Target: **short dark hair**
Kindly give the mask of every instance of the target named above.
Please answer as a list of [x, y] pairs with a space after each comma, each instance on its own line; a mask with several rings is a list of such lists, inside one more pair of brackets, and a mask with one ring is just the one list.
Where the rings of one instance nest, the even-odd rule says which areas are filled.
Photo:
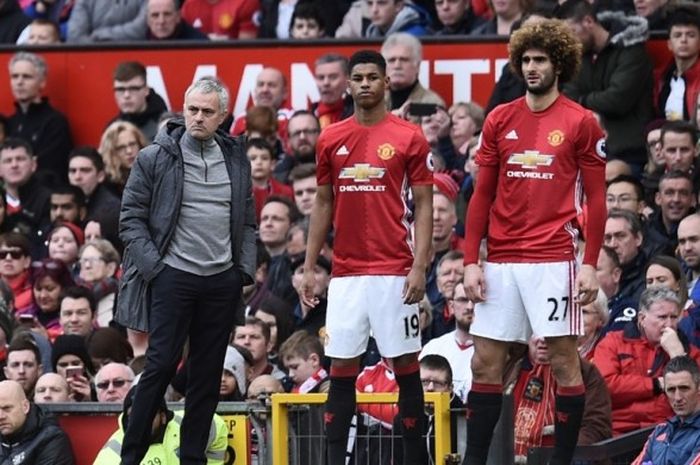
[[293, 27], [295, 19], [308, 19], [316, 21], [320, 30], [325, 30], [325, 22], [322, 16], [319, 12], [319, 6], [314, 2], [298, 2], [294, 8], [289, 27], [290, 33]]
[[284, 364], [286, 358], [298, 356], [304, 360], [306, 360], [313, 354], [317, 354], [322, 362], [324, 355], [324, 350], [319, 337], [312, 335], [305, 330], [302, 329], [295, 332], [281, 345], [279, 352], [281, 362]]
[[69, 152], [69, 161], [76, 157], [80, 157], [87, 158], [93, 165], [98, 172], [104, 171], [105, 167], [104, 161], [97, 149], [91, 146], [85, 145], [76, 147]]
[[316, 163], [303, 163], [297, 165], [290, 170], [288, 178], [291, 183], [299, 180], [308, 178], [316, 175]]
[[97, 309], [97, 303], [93, 292], [85, 287], [79, 286], [71, 286], [62, 290], [59, 301], [59, 309], [60, 307], [60, 303], [66, 298], [78, 299], [83, 298], [87, 300], [92, 314], [94, 315]]
[[630, 211], [617, 208], [612, 208], [608, 213], [607, 218], [623, 219], [627, 221], [627, 222], [630, 227], [631, 231], [634, 235], [638, 235], [642, 234], [643, 225], [638, 215]]
[[18, 137], [7, 137], [4, 141], [0, 147], [0, 151], [8, 149], [12, 149], [23, 148], [31, 158], [35, 156], [34, 151], [30, 143], [23, 139]]
[[376, 64], [380, 70], [382, 75], [386, 76], [386, 61], [380, 53], [373, 50], [361, 50], [354, 53], [351, 57], [348, 65], [349, 73], [351, 73], [354, 67], [359, 64]]
[[621, 264], [620, 259], [618, 255], [613, 248], [605, 245], [603, 245], [600, 252], [603, 253], [608, 256], [608, 257], [613, 263], [614, 267], [622, 269], [621, 268]]
[[555, 14], [556, 18], [565, 20], [570, 19], [576, 22], [582, 21], [584, 17], [589, 16], [597, 23], [597, 15], [598, 5], [592, 3], [587, 0], [568, 0], [556, 7]]
[[264, 202], [263, 207], [269, 203], [276, 202], [284, 204], [288, 209], [288, 213], [290, 225], [301, 219], [303, 215], [301, 213], [293, 200], [288, 197], [279, 195], [271, 195], [266, 198]]
[[141, 63], [136, 61], [126, 61], [118, 64], [114, 71], [113, 76], [113, 80], [118, 81], [128, 81], [136, 77], [142, 77], [145, 81], [147, 78], [146, 70], [145, 66]]
[[270, 328], [267, 323], [260, 319], [252, 316], [247, 316], [244, 321], [244, 324], [238, 325], [234, 328], [234, 335], [237, 328], [243, 326], [256, 326], [260, 328], [264, 338], [269, 343], [271, 336]]
[[309, 116], [313, 118], [316, 123], [317, 126], [320, 130], [320, 123], [317, 116], [312, 112], [308, 110], [302, 109], [301, 110], [297, 110], [293, 112], [293, 113], [288, 119], [288, 124], [293, 119], [300, 116]]
[[698, 132], [695, 126], [691, 123], [686, 121], [680, 120], [675, 120], [671, 121], [668, 121], [661, 126], [661, 130], [659, 142], [663, 148], [665, 134], [669, 132], [680, 134], [688, 134], [691, 138], [692, 145], [695, 146], [698, 141]]
[[42, 364], [42, 358], [38, 345], [29, 331], [23, 331], [14, 336], [9, 345], [7, 350], [8, 358], [10, 353], [17, 351], [21, 351], [28, 350], [34, 353], [37, 364]]
[[453, 375], [451, 367], [448, 361], [444, 356], [436, 354], [429, 354], [420, 359], [420, 366], [427, 369], [444, 371], [447, 375], [447, 380], [448, 384], [452, 384], [453, 379]]
[[683, 5], [678, 5], [671, 8], [667, 17], [668, 30], [669, 34], [673, 26], [690, 26], [694, 27], [700, 31], [700, 12], [696, 6], [691, 4], [681, 4]]
[[261, 150], [265, 150], [273, 161], [275, 160], [275, 151], [271, 144], [264, 139], [260, 138], [250, 138], [252, 139], [247, 139], [246, 144], [246, 153], [251, 148], [255, 148]]
[[700, 369], [696, 361], [688, 355], [681, 355], [673, 358], [669, 361], [664, 369], [663, 375], [670, 373], [678, 373], [686, 371], [690, 373], [693, 380], [696, 386], [700, 385]]
[[644, 189], [642, 184], [638, 178], [634, 176], [625, 174], [622, 174], [617, 176], [611, 180], [607, 182], [607, 188], [614, 184], [621, 183], [627, 183], [633, 185], [635, 192], [636, 197], [637, 195], [637, 200], [644, 200]]
[[85, 194], [82, 189], [76, 186], [61, 183], [55, 186], [51, 190], [51, 195], [72, 195], [74, 203], [76, 204], [78, 208], [86, 207], [86, 199]]
[[330, 53], [320, 56], [315, 62], [315, 66], [332, 63], [341, 63], [341, 68], [344, 74], [347, 76], [349, 71], [349, 61], [347, 57], [336, 53]]
[[31, 243], [26, 235], [14, 231], [5, 233], [0, 235], [0, 245], [5, 245], [9, 247], [16, 247], [20, 249], [25, 256], [30, 256], [31, 250]]
[[665, 181], [675, 179], [683, 179], [687, 180], [691, 187], [691, 190], [693, 190], [693, 181], [692, 177], [688, 173], [678, 170], [672, 170], [667, 172], [663, 173], [659, 180], [659, 186]]

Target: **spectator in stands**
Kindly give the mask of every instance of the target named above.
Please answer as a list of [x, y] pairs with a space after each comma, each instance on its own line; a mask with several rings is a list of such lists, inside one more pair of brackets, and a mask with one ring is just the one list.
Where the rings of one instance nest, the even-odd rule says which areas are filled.
[[86, 213], [85, 196], [82, 190], [76, 186], [66, 185], [59, 185], [51, 189], [50, 206], [50, 227], [60, 223], [70, 223], [80, 226], [83, 222]]
[[486, 35], [493, 35], [508, 36], [511, 32], [515, 24], [519, 20], [526, 14], [531, 11], [535, 3], [531, 0], [508, 0], [506, 1], [496, 2], [490, 3], [493, 17], [488, 21], [473, 30], [471, 35], [475, 36]]
[[77, 264], [79, 257], [79, 252], [80, 248], [84, 243], [84, 234], [81, 228], [74, 224], [66, 222], [58, 222], [47, 236], [48, 244], [48, 257], [62, 261], [74, 275], [78, 274]]
[[299, 2], [294, 8], [289, 27], [289, 37], [293, 39], [318, 39], [326, 36], [325, 23], [319, 9], [319, 5], [309, 3]]
[[646, 144], [643, 136], [645, 126], [652, 118], [652, 64], [644, 48], [648, 33], [645, 20], [637, 16], [625, 16], [623, 12], [599, 11], [599, 4], [593, 5], [586, 0], [567, 0], [557, 11], [558, 18], [565, 19], [582, 44], [584, 53], [580, 73], [565, 89], [567, 95], [598, 114], [607, 133], [607, 153], [609, 159], [622, 159], [634, 167], [633, 171], [638, 174], [646, 161]]
[[596, 270], [596, 276], [600, 285], [600, 290], [604, 292], [607, 298], [609, 316], [606, 323], [603, 327], [601, 337], [605, 335], [608, 331], [622, 330], [627, 323], [636, 319], [638, 299], [631, 296], [625, 296], [620, 294], [620, 285], [622, 273], [622, 269], [618, 255], [611, 247], [604, 245], [599, 253]]
[[106, 181], [120, 197], [132, 166], [140, 150], [148, 144], [148, 140], [144, 134], [136, 125], [125, 121], [116, 121], [109, 125], [102, 135], [98, 151], [102, 157], [104, 162], [106, 177]]
[[49, 222], [50, 208], [50, 190], [42, 184], [35, 174], [37, 167], [37, 159], [30, 145], [22, 139], [8, 138], [0, 148], [0, 176], [3, 180], [6, 193], [6, 214], [10, 222], [18, 225], [21, 231], [36, 242], [42, 242], [35, 237], [41, 225]]
[[435, 5], [437, 12], [437, 16], [442, 29], [436, 31], [436, 35], [468, 35], [487, 21], [474, 13], [470, 5], [471, 0], [435, 0]]
[[680, 257], [683, 261], [688, 272], [688, 291], [690, 292], [698, 285], [700, 274], [700, 214], [696, 212], [683, 219], [679, 224], [677, 233], [679, 246], [678, 250]]
[[0, 386], [0, 405], [2, 405], [2, 426], [0, 426], [0, 440], [4, 444], [12, 445], [0, 448], [0, 462], [11, 464], [35, 464], [74, 465], [75, 461], [70, 442], [67, 436], [60, 428], [55, 419], [36, 405], [31, 403], [19, 384], [13, 381], [1, 381]]
[[56, 45], [61, 43], [61, 37], [58, 25], [53, 21], [46, 19], [34, 19], [18, 39], [18, 45], [24, 44], [31, 45], [40, 45], [44, 46], [51, 45]]
[[606, 163], [605, 172], [605, 179], [606, 183], [619, 176], [625, 175], [626, 176], [631, 176], [634, 174], [630, 165], [630, 164], [620, 159], [616, 159], [612, 160], [608, 160]]
[[[170, 411], [164, 399], [160, 399], [157, 404], [154, 419], [149, 431], [148, 447], [142, 463], [164, 465], [177, 464], [181, 463], [180, 450], [181, 425], [183, 420], [183, 411]], [[123, 409], [118, 421], [118, 428], [109, 438], [96, 457], [92, 465], [120, 465], [121, 461], [120, 455], [124, 438], [124, 434], [131, 417], [135, 388], [131, 388], [123, 401]], [[220, 416], [214, 415], [211, 421], [211, 426], [205, 434], [209, 435], [206, 446], [207, 465], [223, 465], [228, 445], [228, 429], [226, 424]]]
[[280, 196], [269, 196], [262, 209], [259, 230], [259, 237], [271, 258], [268, 270], [267, 290], [291, 303], [297, 303], [297, 294], [291, 284], [292, 271], [290, 265], [290, 259], [286, 252], [287, 235], [292, 224], [300, 219], [301, 215], [292, 199]]
[[691, 177], [694, 189], [700, 188], [700, 160], [697, 156], [697, 150], [696, 145], [698, 141], [698, 134], [697, 130], [691, 123], [684, 121], [670, 121], [662, 125], [660, 139], [661, 151], [664, 157], [666, 167], [666, 171], [680, 171], [687, 174]]
[[[38, 20], [53, 24], [56, 29], [57, 37], [60, 41], [65, 41], [68, 27], [68, 23], [75, 1], [73, 0], [31, 0], [30, 4], [24, 7], [24, 13], [34, 20]], [[27, 4], [26, 0], [23, 0], [23, 3]]]
[[267, 323], [270, 329], [270, 340], [272, 347], [268, 355], [269, 360], [274, 363], [278, 364], [279, 346], [287, 340], [294, 330], [294, 320], [293, 322], [294, 309], [285, 301], [271, 294], [267, 294], [260, 302], [256, 309], [251, 310], [251, 315]]
[[33, 262], [31, 268], [31, 280], [33, 288], [33, 306], [23, 314], [35, 316], [32, 327], [38, 330], [46, 330], [49, 340], [53, 341], [61, 332], [59, 320], [60, 312], [60, 295], [63, 290], [75, 284], [68, 268], [60, 259], [47, 258], [41, 261]]
[[650, 287], [643, 292], [640, 301], [638, 321], [628, 323], [622, 331], [609, 332], [601, 341], [596, 348], [593, 360], [605, 379], [610, 391], [613, 408], [612, 414], [613, 430], [616, 435], [658, 423], [668, 418], [672, 413], [663, 394], [661, 376], [668, 361], [674, 357], [687, 354], [697, 361], [700, 357], [700, 351], [689, 345], [683, 334], [677, 332], [678, 319], [681, 311], [679, 298], [675, 292], [663, 287]]
[[9, 137], [18, 137], [30, 143], [37, 158], [37, 171], [49, 181], [53, 182], [65, 179], [67, 169], [68, 153], [73, 146], [68, 121], [64, 115], [53, 108], [46, 97], [41, 96], [47, 84], [47, 65], [43, 58], [33, 53], [19, 52], [10, 58], [9, 67], [10, 86], [15, 103], [16, 112], [9, 117], [8, 132]]
[[88, 353], [85, 338], [78, 335], [64, 335], [57, 336], [52, 347], [51, 359], [53, 370], [67, 381], [69, 388], [69, 392], [71, 399], [78, 402], [89, 401], [96, 399], [96, 391], [93, 392], [91, 381], [95, 373], [91, 358]]
[[374, 38], [385, 37], [395, 33], [402, 32], [416, 36], [421, 36], [431, 33], [430, 26], [431, 20], [427, 11], [415, 4], [407, 2], [403, 0], [365, 0], [369, 8], [370, 19], [371, 23], [364, 32], [363, 37]]
[[221, 377], [220, 396], [220, 401], [234, 401], [239, 402], [245, 400], [246, 391], [248, 382], [248, 375], [251, 369], [252, 361], [252, 356], [246, 348], [242, 347], [234, 347], [229, 345], [226, 349], [226, 353]]
[[616, 209], [609, 212], [605, 227], [604, 244], [614, 250], [618, 257], [622, 271], [620, 286], [618, 293], [621, 297], [630, 297], [635, 301], [637, 301], [644, 287], [644, 278], [642, 271], [646, 264], [647, 258], [642, 248], [643, 238], [642, 224], [638, 216], [630, 211]]
[[330, 124], [343, 120], [355, 113], [352, 99], [347, 92], [348, 68], [348, 60], [345, 56], [333, 53], [328, 53], [318, 58], [315, 63], [314, 74], [315, 81], [320, 95], [320, 100], [312, 104], [311, 109], [319, 121], [321, 130]]
[[270, 327], [263, 321], [253, 317], [246, 317], [245, 323], [234, 328], [232, 342], [249, 350], [252, 356], [253, 362], [251, 368], [250, 380], [264, 374], [270, 374], [280, 380], [285, 377], [285, 373], [276, 366], [268, 362], [268, 354], [272, 347], [270, 340]]
[[678, 295], [681, 305], [681, 309], [685, 309], [688, 297], [687, 283], [679, 262], [675, 257], [663, 255], [657, 255], [650, 258], [645, 269], [645, 280], [647, 288], [655, 286], [666, 287], [674, 291]]
[[603, 329], [607, 324], [609, 320], [608, 300], [603, 290], [599, 289], [596, 300], [582, 307], [583, 333], [578, 339], [578, 348], [579, 354], [583, 359], [590, 360], [592, 359], [595, 347], [603, 336]]
[[608, 211], [617, 208], [630, 211], [638, 215], [642, 215], [645, 206], [643, 187], [637, 177], [626, 175], [621, 175], [614, 178], [607, 183], [606, 194], [606, 203]]
[[208, 40], [207, 35], [196, 29], [182, 19], [180, 8], [180, 2], [177, 0], [147, 0], [147, 21], [148, 29], [145, 36], [149, 40]]
[[31, 20], [22, 10], [17, 0], [0, 0], [0, 44], [15, 44], [24, 29], [30, 24]]
[[275, 161], [281, 160], [284, 155], [284, 148], [281, 140], [278, 136], [278, 115], [271, 107], [254, 105], [246, 110], [244, 119], [245, 135], [247, 139], [261, 138], [274, 148]]
[[76, 0], [71, 13], [68, 23], [67, 41], [81, 43], [113, 41], [143, 40], [146, 35], [146, 11], [147, 3], [142, 0], [127, 0], [116, 2], [109, 0]]
[[[314, 267], [314, 287], [313, 292], [320, 302], [314, 307], [310, 307], [306, 305], [300, 300], [294, 309], [294, 317], [296, 321], [295, 328], [304, 330], [324, 340], [325, 330], [325, 320], [327, 305], [327, 295], [332, 268], [331, 262], [325, 257], [320, 254]], [[292, 282], [295, 289], [300, 289], [304, 271], [303, 267], [305, 254], [301, 254], [294, 257], [291, 266], [294, 273], [292, 277]]]
[[656, 253], [662, 252], [672, 256], [677, 246], [677, 230], [679, 222], [686, 216], [694, 211], [696, 204], [696, 199], [691, 178], [686, 172], [676, 171], [668, 171], [660, 178], [659, 189], [655, 196], [657, 209], [650, 217], [645, 226], [644, 236], [647, 241], [655, 244], [652, 248]]
[[[113, 73], [113, 80], [115, 100], [120, 113], [111, 120], [110, 124], [116, 121], [125, 121], [134, 124], [143, 134], [148, 142], [154, 141], [158, 126], [160, 116], [167, 110], [164, 100], [148, 85], [145, 65], [135, 61], [126, 61], [118, 64]], [[123, 144], [120, 140], [114, 144], [116, 149], [123, 158], [127, 159], [131, 158], [132, 165], [137, 152], [135, 143], [140, 141], [128, 141], [128, 147], [124, 148], [118, 147]], [[104, 151], [100, 150], [104, 158]]]
[[438, 172], [442, 172], [447, 170], [447, 159], [453, 158], [457, 155], [451, 141], [450, 136], [451, 124], [450, 117], [445, 109], [441, 107], [435, 107], [435, 113], [420, 117], [420, 124], [424, 135], [431, 148], [434, 170]]
[[87, 289], [83, 287], [68, 287], [62, 291], [60, 298], [60, 314], [59, 321], [64, 334], [74, 334], [86, 338], [91, 334], [95, 327], [96, 305], [95, 300], [91, 292]]
[[[111, 362], [115, 362], [123, 364], [129, 364], [134, 357], [134, 354], [141, 355], [145, 354], [145, 349], [131, 344], [120, 332], [113, 328], [97, 328], [87, 340], [88, 352], [93, 364], [95, 370], [98, 370], [105, 365]], [[141, 348], [141, 352], [136, 352]]]
[[14, 299], [14, 310], [21, 313], [27, 310], [32, 304], [32, 287], [30, 281], [30, 272], [29, 272], [31, 261], [30, 250], [31, 246], [27, 237], [20, 233], [14, 232], [10, 232], [0, 235], [0, 275], [5, 282], [9, 285], [12, 291]]
[[642, 451], [632, 463], [632, 465], [654, 464], [681, 465], [696, 462], [700, 456], [700, 450], [697, 445], [700, 440], [700, 417], [698, 413], [700, 409], [700, 372], [696, 360], [685, 355], [673, 358], [665, 367], [661, 384], [666, 395], [666, 399], [675, 415], [656, 427], [650, 435]]
[[694, 5], [675, 7], [669, 16], [669, 32], [668, 45], [673, 56], [671, 62], [664, 68], [662, 73], [655, 77], [654, 100], [657, 116], [670, 120], [690, 120], [694, 118], [697, 98], [700, 93], [700, 62], [698, 58], [700, 54], [700, 14]]
[[285, 392], [280, 380], [271, 375], [261, 375], [251, 380], [248, 387], [247, 400], [260, 400], [269, 399], [269, 396], [274, 393], [280, 393]]
[[[99, 222], [101, 235], [117, 247], [121, 247], [121, 242], [118, 237], [118, 222], [120, 206], [120, 199], [106, 184], [107, 175], [105, 171], [105, 163], [99, 152], [92, 147], [85, 146], [74, 148], [69, 157], [68, 178], [70, 184], [81, 189], [84, 195], [86, 203], [86, 210], [84, 218], [85, 224], [94, 221]], [[121, 171], [115, 167], [116, 173]]]
[[644, 199], [647, 205], [653, 205], [655, 193], [658, 188], [659, 177], [664, 173], [666, 166], [665, 158], [661, 148], [661, 128], [667, 120], [663, 119], [656, 119], [647, 124], [645, 129], [647, 148], [647, 161], [644, 167], [641, 181], [644, 188]]
[[36, 404], [45, 403], [60, 403], [71, 402], [70, 393], [70, 389], [66, 380], [60, 375], [53, 373], [45, 373], [38, 378], [36, 385], [33, 399]]
[[453, 295], [447, 299], [447, 307], [454, 316], [456, 327], [454, 331], [432, 339], [423, 348], [418, 359], [422, 361], [427, 356], [435, 354], [443, 356], [449, 361], [450, 371], [450, 382], [453, 392], [460, 398], [462, 402], [466, 402], [467, 395], [471, 387], [472, 378], [471, 367], [471, 361], [474, 351], [472, 339], [469, 331], [474, 315], [474, 303], [466, 298], [464, 287], [460, 279], [455, 285]]
[[[256, 82], [252, 97], [254, 106], [265, 106], [271, 108], [276, 112], [278, 124], [277, 131], [279, 137], [284, 143], [287, 139], [287, 121], [294, 112], [292, 109], [284, 106], [288, 97], [288, 91], [286, 78], [281, 71], [275, 68], [267, 67], [262, 70], [256, 78]], [[246, 120], [245, 116], [240, 116], [235, 120], [231, 130], [231, 135], [239, 135], [246, 132]]]
[[84, 244], [79, 253], [80, 272], [79, 277], [80, 284], [88, 288], [96, 303], [95, 321], [98, 326], [107, 327], [113, 318], [113, 308], [118, 290], [119, 281], [116, 277], [116, 273], [120, 266], [120, 256], [115, 247], [108, 241], [104, 239], [95, 239]]
[[654, 31], [666, 31], [669, 29], [668, 16], [668, 10], [669, 0], [634, 0], [634, 5], [636, 14], [646, 19], [648, 23], [649, 30]]
[[182, 17], [189, 24], [203, 33], [207, 34], [210, 39], [215, 40], [248, 39], [256, 38], [258, 34], [258, 27], [255, 17], [260, 7], [260, 0], [185, 0], [182, 6]]
[[[532, 447], [549, 446], [554, 443], [555, 405], [556, 380], [550, 362], [550, 355], [547, 343], [544, 338], [533, 335], [530, 339], [527, 353], [522, 357], [511, 362], [512, 366], [506, 373], [504, 385], [512, 388], [515, 413], [514, 424], [515, 450], [515, 464], [526, 464], [528, 449]], [[578, 434], [577, 445], [589, 445], [610, 438], [612, 434], [610, 395], [605, 381], [596, 367], [586, 360], [581, 360], [581, 371], [585, 392], [585, 404], [581, 426]]]
[[[412, 102], [419, 103], [433, 103], [444, 107], [445, 103], [439, 95], [431, 90], [424, 87], [418, 80], [418, 76], [422, 55], [422, 46], [419, 40], [409, 33], [395, 33], [388, 36], [382, 44], [381, 52], [387, 63], [387, 75], [389, 79], [389, 95], [387, 99], [387, 107], [392, 110], [398, 110], [401, 116], [408, 117], [408, 103]], [[398, 3], [403, 3], [402, 0], [393, 0]]]
[[440, 298], [433, 304], [432, 313], [432, 318], [431, 333], [432, 337], [439, 337], [454, 329], [455, 325], [455, 316], [452, 311], [451, 307], [447, 304], [449, 300], [453, 298], [455, 286], [463, 280], [464, 272], [463, 255], [461, 248], [456, 250], [450, 250], [439, 258], [436, 269], [436, 285]]
[[321, 127], [319, 121], [312, 112], [305, 110], [300, 110], [295, 112], [289, 119], [287, 125], [289, 146], [290, 152], [287, 156], [283, 157], [275, 167], [275, 178], [288, 184], [290, 171], [296, 166], [303, 163], [315, 163], [316, 157], [316, 144], [321, 131]]
[[290, 171], [289, 176], [296, 205], [299, 210], [305, 217], [309, 217], [314, 203], [317, 189], [316, 168], [315, 163], [303, 163], [297, 165]]
[[128, 365], [113, 362], [105, 365], [98, 371], [95, 377], [95, 384], [97, 391], [97, 399], [99, 402], [118, 403], [123, 402], [133, 383], [135, 376], [132, 369]]
[[247, 140], [246, 149], [246, 154], [251, 166], [251, 174], [253, 186], [253, 194], [255, 203], [256, 219], [260, 222], [260, 215], [266, 199], [271, 195], [278, 195], [293, 198], [292, 187], [279, 181], [272, 176], [275, 163], [274, 148], [262, 138], [252, 138]]
[[309, 393], [328, 392], [330, 380], [327, 373], [322, 364], [324, 356], [323, 345], [318, 337], [303, 330], [299, 330], [292, 334], [280, 347], [280, 359], [293, 382], [292, 393]]
[[36, 383], [42, 372], [41, 355], [38, 346], [30, 334], [25, 332], [15, 335], [7, 348], [7, 360], [4, 369], [4, 375], [6, 379], [19, 383], [25, 393], [29, 398], [33, 397], [33, 391]]
[[459, 161], [462, 161], [463, 156], [466, 152], [467, 144], [481, 131], [485, 117], [484, 109], [479, 104], [472, 102], [456, 102], [450, 107], [448, 112], [451, 124], [450, 131], [450, 137], [454, 154], [453, 157], [446, 159], [448, 169], [456, 169]]

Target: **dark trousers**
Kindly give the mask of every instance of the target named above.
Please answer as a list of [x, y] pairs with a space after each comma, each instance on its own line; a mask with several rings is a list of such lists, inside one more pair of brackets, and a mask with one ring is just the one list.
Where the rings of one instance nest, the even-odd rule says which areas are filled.
[[176, 370], [186, 340], [189, 335], [190, 346], [185, 403], [185, 413], [181, 427], [180, 463], [184, 465], [205, 465], [207, 461], [205, 455], [212, 418], [218, 403], [220, 382], [226, 348], [235, 318], [235, 307], [241, 292], [241, 277], [235, 266], [224, 272], [206, 277], [195, 275], [166, 266], [151, 283], [151, 300], [149, 344], [146, 354], [146, 365], [136, 388], [136, 392], [122, 446], [121, 465], [139, 465], [150, 445], [151, 427], [157, 408]]

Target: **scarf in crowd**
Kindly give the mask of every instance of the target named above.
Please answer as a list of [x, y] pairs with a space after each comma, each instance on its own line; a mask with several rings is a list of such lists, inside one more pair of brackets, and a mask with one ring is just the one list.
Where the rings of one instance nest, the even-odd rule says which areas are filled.
[[295, 386], [292, 391], [294, 393], [301, 393], [303, 394], [311, 392], [319, 386], [322, 382], [328, 378], [328, 373], [322, 368], [321, 368], [299, 386]]
[[[537, 364], [528, 370], [525, 364], [530, 365], [529, 360], [524, 360], [514, 392], [515, 398], [515, 455], [527, 456], [528, 448], [542, 446], [546, 427], [554, 424], [555, 388], [555, 381], [549, 364]], [[553, 440], [553, 430], [548, 433]]]

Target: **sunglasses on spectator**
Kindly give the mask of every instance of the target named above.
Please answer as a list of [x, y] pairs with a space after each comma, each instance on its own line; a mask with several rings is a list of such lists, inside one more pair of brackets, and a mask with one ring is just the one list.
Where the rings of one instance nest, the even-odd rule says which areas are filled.
[[25, 256], [25, 254], [22, 250], [16, 249], [3, 249], [1, 250], [0, 251], [0, 259], [7, 259], [8, 257], [12, 259], [19, 259]]
[[110, 384], [117, 388], [122, 388], [126, 383], [130, 383], [133, 381], [121, 378], [117, 378], [115, 379], [102, 381], [96, 384], [96, 388], [100, 390], [105, 390], [109, 388]]

